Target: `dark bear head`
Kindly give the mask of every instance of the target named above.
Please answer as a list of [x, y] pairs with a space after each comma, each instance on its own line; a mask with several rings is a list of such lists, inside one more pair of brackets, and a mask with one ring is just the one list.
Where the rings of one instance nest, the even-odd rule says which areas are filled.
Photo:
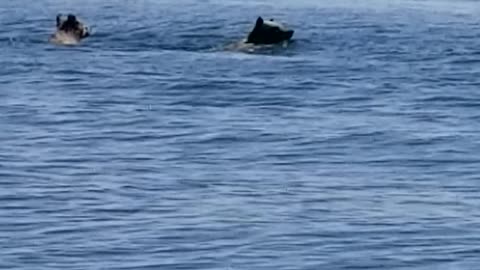
[[293, 37], [294, 31], [286, 28], [281, 24], [273, 21], [273, 20], [266, 21], [261, 17], [259, 17], [256, 22], [254, 29], [249, 34], [246, 42], [251, 43], [256, 45], [261, 44], [273, 44], [288, 41]]
[[81, 39], [88, 37], [90, 33], [89, 29], [82, 23], [78, 21], [75, 15], [71, 14], [68, 15], [66, 19], [64, 19], [62, 15], [58, 14], [56, 20], [57, 26], [57, 30], [66, 33], [70, 34], [75, 36], [76, 38]]

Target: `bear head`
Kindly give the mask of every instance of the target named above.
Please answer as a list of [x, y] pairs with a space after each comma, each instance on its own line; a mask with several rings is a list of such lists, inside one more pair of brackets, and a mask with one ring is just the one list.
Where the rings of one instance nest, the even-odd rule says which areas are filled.
[[263, 44], [273, 44], [288, 41], [293, 37], [294, 31], [286, 28], [281, 24], [273, 21], [273, 20], [266, 21], [261, 17], [259, 17], [256, 22], [255, 26], [248, 36], [246, 43], [251, 43], [256, 45]]
[[57, 15], [56, 21], [57, 25], [57, 30], [66, 33], [74, 35], [76, 38], [81, 39], [88, 37], [90, 33], [89, 29], [82, 23], [78, 21], [75, 15], [71, 14], [69, 14], [65, 20], [62, 15]]

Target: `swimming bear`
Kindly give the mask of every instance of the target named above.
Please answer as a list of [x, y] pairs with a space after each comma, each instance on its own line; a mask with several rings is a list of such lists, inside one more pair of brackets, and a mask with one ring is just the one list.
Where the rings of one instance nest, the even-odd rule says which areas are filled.
[[288, 41], [293, 37], [294, 31], [286, 28], [281, 24], [273, 21], [273, 19], [266, 21], [261, 17], [258, 17], [254, 28], [249, 34], [246, 43], [257, 45], [266, 44], [273, 44]]
[[78, 21], [75, 15], [69, 14], [66, 19], [60, 14], [56, 18], [56, 31], [51, 37], [50, 41], [55, 43], [67, 45], [72, 45], [77, 44], [83, 39], [90, 36], [90, 32], [88, 28], [82, 23]]

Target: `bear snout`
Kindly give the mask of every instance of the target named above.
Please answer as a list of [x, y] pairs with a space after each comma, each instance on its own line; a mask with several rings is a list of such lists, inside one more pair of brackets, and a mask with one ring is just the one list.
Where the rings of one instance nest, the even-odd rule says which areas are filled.
[[285, 36], [287, 40], [289, 40], [293, 37], [294, 31], [295, 30], [289, 30], [285, 32]]

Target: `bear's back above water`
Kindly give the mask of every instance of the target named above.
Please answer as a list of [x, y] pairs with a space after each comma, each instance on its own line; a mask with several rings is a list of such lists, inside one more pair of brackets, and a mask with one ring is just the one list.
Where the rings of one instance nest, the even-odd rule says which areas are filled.
[[293, 37], [294, 31], [288, 29], [283, 25], [272, 20], [266, 21], [261, 17], [259, 17], [256, 22], [254, 29], [250, 33], [247, 38], [246, 43], [249, 43], [257, 45], [266, 44], [273, 44], [288, 41]]

